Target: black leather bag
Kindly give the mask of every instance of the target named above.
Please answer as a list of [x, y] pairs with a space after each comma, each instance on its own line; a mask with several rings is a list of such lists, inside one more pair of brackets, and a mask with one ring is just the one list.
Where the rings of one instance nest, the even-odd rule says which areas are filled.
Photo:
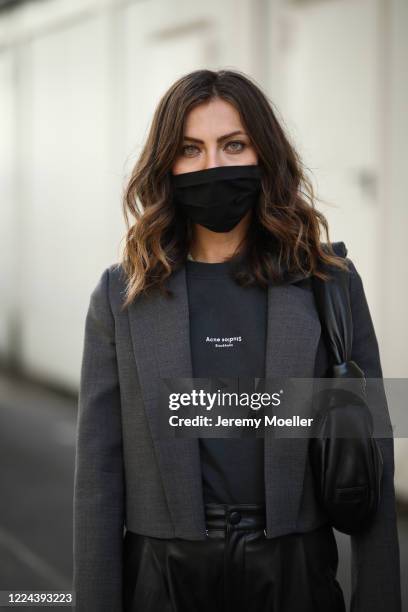
[[330, 366], [325, 379], [316, 385], [313, 397], [314, 428], [309, 443], [309, 452], [317, 495], [326, 512], [333, 527], [349, 535], [359, 531], [369, 524], [377, 511], [380, 499], [383, 468], [383, 459], [376, 439], [372, 437], [373, 429], [373, 419], [367, 404], [365, 374], [351, 358], [353, 334], [353, 323], [350, 303], [349, 272], [332, 267], [325, 268], [332, 278], [326, 282], [313, 275], [311, 281], [315, 300], [330, 361]]

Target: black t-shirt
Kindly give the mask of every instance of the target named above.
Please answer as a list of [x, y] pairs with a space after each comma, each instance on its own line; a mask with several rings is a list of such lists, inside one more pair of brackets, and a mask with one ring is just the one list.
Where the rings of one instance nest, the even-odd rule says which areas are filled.
[[[200, 378], [222, 377], [229, 378], [263, 378], [265, 374], [265, 352], [267, 305], [267, 291], [258, 286], [240, 287], [231, 275], [232, 260], [220, 263], [207, 263], [186, 259], [186, 272], [190, 319], [190, 335], [193, 377]], [[200, 438], [200, 451], [205, 502], [230, 503], [265, 503], [264, 484], [264, 439], [254, 435], [248, 438]]]

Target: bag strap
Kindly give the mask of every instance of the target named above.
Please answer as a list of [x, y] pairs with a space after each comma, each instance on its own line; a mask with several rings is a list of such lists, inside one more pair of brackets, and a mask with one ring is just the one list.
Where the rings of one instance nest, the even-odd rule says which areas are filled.
[[[350, 272], [320, 262], [319, 269], [329, 274], [331, 278], [325, 281], [312, 274], [311, 282], [317, 310], [319, 315], [323, 336], [325, 340], [331, 366], [331, 376], [339, 376], [364, 377], [364, 373], [351, 359], [353, 336], [353, 324], [350, 297], [349, 280]], [[336, 254], [346, 258], [347, 252], [344, 242], [332, 243]]]

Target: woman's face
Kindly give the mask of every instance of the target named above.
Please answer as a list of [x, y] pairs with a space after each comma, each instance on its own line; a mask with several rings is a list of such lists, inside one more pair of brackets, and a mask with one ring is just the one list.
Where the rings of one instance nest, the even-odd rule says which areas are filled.
[[258, 157], [249, 137], [246, 132], [241, 122], [239, 114], [233, 105], [219, 98], [214, 98], [209, 101], [201, 104], [192, 109], [186, 117], [184, 139], [172, 166], [172, 174], [178, 174], [206, 169], [214, 167], [230, 165], [249, 165], [258, 163]]

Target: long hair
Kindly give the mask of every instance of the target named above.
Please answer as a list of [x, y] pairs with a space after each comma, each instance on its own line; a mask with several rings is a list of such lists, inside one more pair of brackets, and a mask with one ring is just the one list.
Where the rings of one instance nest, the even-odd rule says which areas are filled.
[[[262, 175], [260, 196], [252, 214], [250, 227], [245, 238], [246, 266], [235, 271], [235, 279], [242, 285], [257, 284], [265, 288], [270, 282], [281, 283], [292, 274], [317, 275], [325, 280], [330, 277], [318, 269], [320, 262], [344, 269], [348, 268], [344, 259], [336, 255], [329, 239], [329, 228], [325, 216], [315, 208], [315, 196], [312, 183], [306, 175], [301, 159], [278, 121], [270, 101], [257, 85], [241, 72], [229, 70], [214, 71], [204, 69], [191, 72], [180, 78], [167, 90], [158, 103], [144, 147], [132, 171], [123, 195], [123, 211], [127, 228], [121, 264], [125, 272], [127, 285], [123, 309], [141, 293], [157, 288], [168, 296], [172, 295], [165, 282], [168, 276], [185, 263], [193, 235], [191, 223], [172, 202], [171, 169], [183, 141], [186, 116], [194, 107], [215, 97], [220, 98], [232, 104], [236, 109], [257, 153]], [[322, 229], [326, 238], [326, 245], [321, 242]]]

